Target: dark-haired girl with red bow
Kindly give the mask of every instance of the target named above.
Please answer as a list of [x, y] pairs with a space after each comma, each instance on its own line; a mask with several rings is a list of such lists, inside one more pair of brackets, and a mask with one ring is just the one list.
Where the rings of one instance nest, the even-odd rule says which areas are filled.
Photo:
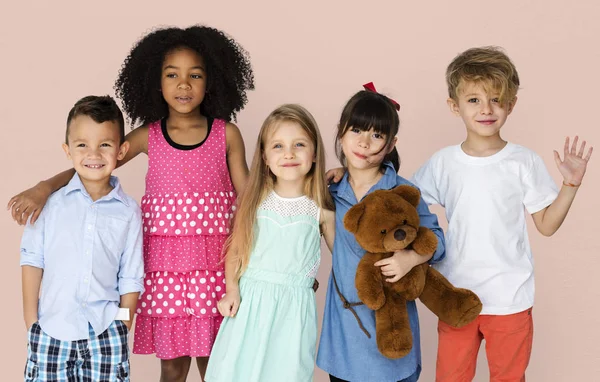
[[[348, 101], [342, 112], [336, 138], [336, 153], [345, 170], [345, 174], [339, 183], [331, 184], [330, 189], [336, 208], [336, 222], [331, 275], [329, 280], [324, 317], [316, 365], [330, 374], [330, 381], [347, 381], [410, 382], [418, 380], [421, 370], [420, 336], [417, 309], [414, 301], [407, 302], [407, 307], [413, 338], [412, 351], [404, 357], [397, 359], [386, 358], [378, 351], [375, 334], [375, 312], [360, 303], [355, 286], [355, 277], [357, 266], [365, 251], [357, 242], [352, 234], [345, 229], [343, 219], [347, 211], [371, 192], [381, 189], [390, 189], [399, 185], [411, 183], [397, 174], [400, 162], [395, 145], [399, 128], [398, 103], [377, 92], [371, 82]], [[387, 282], [396, 282], [415, 266], [427, 261], [436, 262], [443, 258], [445, 251], [444, 237], [436, 216], [430, 212], [422, 199], [417, 208], [420, 216], [421, 225], [430, 228], [438, 237], [438, 247], [433, 256], [421, 256], [410, 250], [397, 251], [392, 257], [376, 262]]]

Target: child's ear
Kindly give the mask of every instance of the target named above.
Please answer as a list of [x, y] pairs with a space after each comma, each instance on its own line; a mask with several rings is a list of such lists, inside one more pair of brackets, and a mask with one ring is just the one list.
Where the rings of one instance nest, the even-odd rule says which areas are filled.
[[459, 107], [457, 102], [452, 98], [448, 98], [447, 101], [447, 103], [449, 107], [451, 112], [456, 115], [460, 115], [459, 111]]
[[358, 226], [365, 209], [364, 203], [359, 203], [354, 206], [348, 210], [343, 219], [344, 227], [350, 232], [355, 234], [358, 230]]
[[513, 100], [509, 103], [508, 108], [507, 114], [508, 113], [510, 115], [514, 108], [517, 102], [517, 97], [515, 96]]
[[67, 159], [71, 160], [71, 157], [68, 144], [64, 143], [62, 145], [63, 150], [65, 153], [67, 157]]
[[130, 145], [128, 141], [124, 141], [120, 146], [118, 156], [117, 154], [117, 159], [120, 160], [121, 160], [124, 158], [130, 147]]
[[421, 196], [420, 192], [417, 188], [407, 185], [402, 185], [395, 187], [392, 191], [406, 200], [412, 205], [416, 207], [420, 204], [420, 197]]

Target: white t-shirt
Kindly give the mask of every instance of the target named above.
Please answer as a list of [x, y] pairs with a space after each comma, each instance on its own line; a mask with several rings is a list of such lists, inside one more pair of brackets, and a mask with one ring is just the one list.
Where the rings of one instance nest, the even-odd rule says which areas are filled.
[[460, 145], [447, 147], [437, 152], [415, 174], [412, 180], [421, 190], [423, 199], [429, 204], [439, 204], [444, 207], [449, 224], [446, 239], [446, 257], [435, 266], [455, 286], [470, 289], [478, 295], [483, 304], [482, 314], [506, 315], [524, 311], [534, 304], [533, 260], [527, 232], [525, 210], [532, 214], [543, 209], [552, 203], [559, 192], [540, 157], [531, 150], [509, 142], [504, 148], [494, 155], [486, 157], [473, 157], [465, 154]]

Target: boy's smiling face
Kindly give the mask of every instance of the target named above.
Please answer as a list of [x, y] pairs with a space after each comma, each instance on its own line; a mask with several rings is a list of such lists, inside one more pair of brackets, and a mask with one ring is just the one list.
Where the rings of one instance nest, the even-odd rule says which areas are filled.
[[120, 144], [120, 135], [118, 123], [115, 121], [106, 121], [102, 123], [97, 123], [90, 117], [86, 115], [80, 115], [71, 120], [69, 127], [68, 140], [68, 144], [63, 144], [63, 148], [67, 156], [73, 163], [74, 168], [83, 182], [108, 182], [111, 174], [115, 168], [118, 160], [122, 159], [125, 155], [129, 146], [127, 142]]
[[457, 100], [449, 98], [447, 102], [452, 112], [461, 117], [467, 129], [468, 136], [490, 137], [499, 136], [499, 132], [516, 104], [517, 98], [503, 104], [499, 102], [500, 93], [478, 82], [461, 82], [457, 94]]

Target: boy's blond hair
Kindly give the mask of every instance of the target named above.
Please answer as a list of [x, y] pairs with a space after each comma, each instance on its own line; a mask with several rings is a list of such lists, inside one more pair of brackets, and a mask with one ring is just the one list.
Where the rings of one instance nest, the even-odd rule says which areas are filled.
[[472, 48], [467, 50], [455, 57], [448, 67], [446, 73], [446, 79], [449, 95], [453, 100], [458, 101], [458, 94], [462, 85], [466, 82], [481, 84], [488, 93], [493, 92], [499, 92], [499, 100], [502, 105], [511, 102], [515, 99], [520, 84], [518, 74], [516, 68], [507, 55], [499, 47], [487, 46], [489, 47]]

